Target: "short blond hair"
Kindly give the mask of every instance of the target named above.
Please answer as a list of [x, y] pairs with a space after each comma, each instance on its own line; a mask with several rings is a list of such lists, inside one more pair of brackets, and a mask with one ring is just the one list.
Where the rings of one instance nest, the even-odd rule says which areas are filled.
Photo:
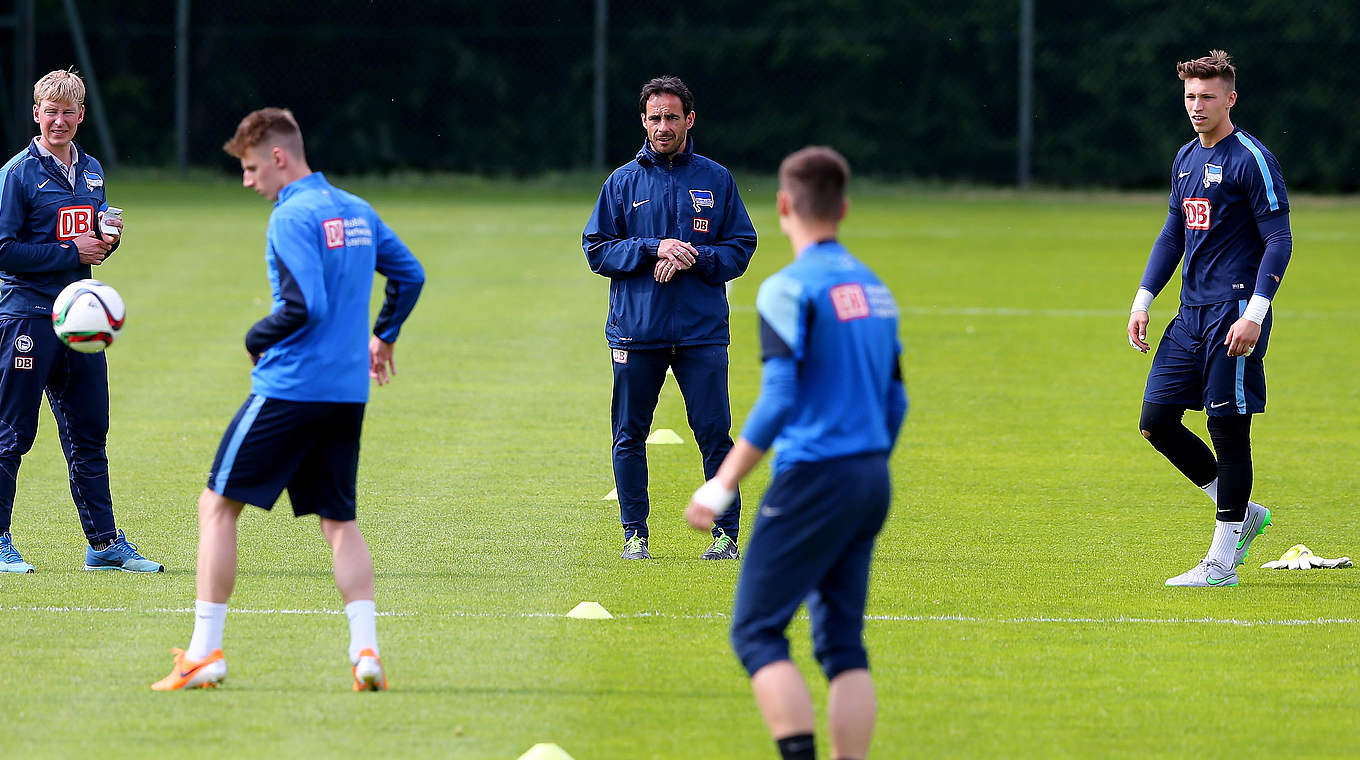
[[51, 71], [35, 83], [33, 94], [34, 106], [38, 105], [44, 100], [56, 103], [70, 103], [83, 107], [86, 89], [82, 79], [73, 69]]
[[248, 151], [258, 146], [269, 148], [276, 146], [283, 147], [297, 159], [306, 160], [301, 131], [294, 116], [289, 109], [270, 107], [256, 110], [247, 115], [239, 124], [234, 136], [224, 144], [223, 150], [235, 158], [243, 158]]

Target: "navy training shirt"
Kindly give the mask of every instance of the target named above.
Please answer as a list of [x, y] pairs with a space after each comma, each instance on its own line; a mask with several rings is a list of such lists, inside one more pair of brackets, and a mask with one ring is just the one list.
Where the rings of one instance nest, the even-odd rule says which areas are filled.
[[[1170, 220], [1177, 220], [1183, 233], [1183, 253], [1181, 302], [1187, 305], [1204, 305], [1252, 297], [1266, 245], [1259, 225], [1269, 225], [1279, 217], [1287, 217], [1289, 206], [1282, 170], [1276, 158], [1258, 140], [1239, 128], [1211, 148], [1202, 147], [1197, 137], [1181, 149], [1173, 162], [1169, 203]], [[1166, 282], [1151, 282], [1146, 274], [1142, 286], [1156, 294]], [[1277, 284], [1284, 271], [1275, 274]]]

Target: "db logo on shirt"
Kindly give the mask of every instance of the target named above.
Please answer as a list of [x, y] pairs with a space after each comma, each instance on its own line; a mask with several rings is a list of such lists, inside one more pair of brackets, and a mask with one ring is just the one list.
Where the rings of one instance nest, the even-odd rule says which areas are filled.
[[1186, 229], [1203, 230], [1210, 230], [1211, 220], [1211, 202], [1204, 198], [1184, 198], [1182, 203]]
[[870, 307], [863, 287], [857, 283], [851, 283], [836, 286], [830, 289], [830, 297], [838, 320], [843, 322], [866, 318], [870, 316]]
[[62, 240], [70, 240], [90, 233], [93, 229], [94, 212], [92, 206], [86, 205], [84, 206], [64, 207], [59, 209], [58, 214], [57, 239]]
[[325, 234], [325, 239], [327, 248], [332, 249], [342, 248], [345, 244], [345, 234], [344, 223], [341, 218], [335, 218], [322, 221]]

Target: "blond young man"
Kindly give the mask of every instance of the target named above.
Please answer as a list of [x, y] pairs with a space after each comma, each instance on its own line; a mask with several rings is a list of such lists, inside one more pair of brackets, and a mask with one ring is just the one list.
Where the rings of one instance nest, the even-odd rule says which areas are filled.
[[74, 71], [56, 70], [42, 77], [34, 86], [33, 116], [41, 134], [0, 169], [0, 572], [34, 573], [34, 566], [23, 559], [11, 539], [10, 528], [20, 462], [35, 441], [41, 397], [46, 392], [68, 464], [71, 491], [87, 541], [84, 569], [132, 572], [161, 572], [164, 566], [143, 557], [116, 526], [110, 489], [106, 441], [109, 425], [108, 367], [104, 353], [86, 354], [70, 350], [55, 337], [50, 320], [54, 297], [69, 283], [91, 277], [91, 267], [100, 265], [117, 248], [122, 229], [121, 218], [108, 221], [119, 234], [103, 237], [99, 228], [107, 208], [105, 178], [101, 164], [73, 141], [84, 118], [85, 85]]
[[[247, 114], [224, 149], [241, 161], [243, 184], [276, 204], [268, 223], [266, 257], [273, 294], [273, 310], [250, 329], [244, 343], [252, 364], [252, 392], [225, 432], [199, 503], [200, 534], [194, 631], [187, 651], [175, 649], [174, 668], [151, 688], [162, 691], [218, 686], [228, 673], [222, 643], [227, 606], [237, 574], [237, 522], [246, 503], [269, 510], [286, 487], [295, 515], [318, 514], [323, 535], [332, 549], [335, 580], [345, 605], [350, 631], [349, 653], [354, 691], [379, 691], [388, 688], [376, 636], [373, 569], [369, 550], [356, 522], [356, 482], [362, 422], [371, 379], [383, 386], [395, 372], [393, 345], [422, 288], [425, 274], [419, 262], [365, 200], [330, 185], [322, 174], [309, 169], [298, 123], [286, 109], [266, 108]], [[388, 278], [384, 304], [371, 331], [367, 323], [374, 271]]]

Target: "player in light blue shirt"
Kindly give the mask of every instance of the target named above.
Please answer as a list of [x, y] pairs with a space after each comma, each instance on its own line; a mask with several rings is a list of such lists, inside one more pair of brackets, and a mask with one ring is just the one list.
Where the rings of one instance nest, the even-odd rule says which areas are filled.
[[[356, 523], [356, 481], [361, 430], [370, 377], [382, 385], [395, 373], [393, 345], [425, 282], [421, 265], [366, 201], [332, 186], [306, 162], [301, 133], [291, 111], [268, 107], [248, 114], [224, 149], [241, 160], [243, 184], [276, 203], [268, 225], [266, 260], [273, 298], [272, 312], [254, 325], [246, 335], [246, 349], [255, 364], [251, 394], [225, 432], [199, 503], [200, 534], [194, 632], [187, 650], [176, 650], [171, 673], [151, 687], [161, 691], [217, 686], [227, 675], [222, 641], [227, 605], [236, 578], [237, 522], [246, 503], [269, 509], [286, 487], [295, 515], [316, 514], [333, 552], [335, 581], [343, 598], [350, 629], [349, 653], [355, 691], [387, 689], [376, 637], [373, 570], [368, 547]], [[367, 323], [374, 271], [387, 277], [384, 303], [371, 334]]]
[[886, 518], [890, 499], [888, 459], [908, 407], [899, 365], [898, 308], [888, 288], [835, 239], [847, 206], [848, 164], [834, 149], [811, 146], [788, 156], [781, 165], [777, 203], [781, 227], [792, 243], [796, 260], [763, 283], [757, 297], [764, 367], [760, 396], [738, 440], [715, 476], [696, 492], [685, 514], [694, 529], [707, 530], [732, 501], [739, 482], [774, 445], [773, 479], [758, 512], [736, 592], [731, 635], [733, 647], [750, 677], [762, 713], [784, 760], [814, 758], [813, 709], [805, 682], [790, 660], [785, 628], [805, 600], [812, 620], [814, 651], [830, 684], [829, 709], [833, 757], [862, 759], [867, 753], [876, 713], [874, 690], [861, 634], [874, 541]]

